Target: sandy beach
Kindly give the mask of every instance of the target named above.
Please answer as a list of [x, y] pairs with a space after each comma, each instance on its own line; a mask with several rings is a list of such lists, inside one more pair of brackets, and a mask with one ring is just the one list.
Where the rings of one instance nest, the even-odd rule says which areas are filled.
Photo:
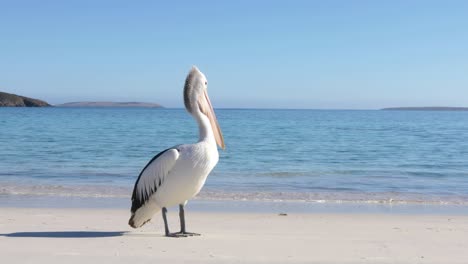
[[[138, 230], [133, 230], [127, 225], [128, 211], [120, 209], [94, 209], [0, 208], [0, 246], [2, 263], [468, 263], [468, 215], [420, 215], [332, 213], [328, 214], [294, 214], [282, 215], [270, 213], [241, 213], [187, 212], [188, 231], [203, 233], [201, 237], [177, 238], [163, 238], [163, 223], [158, 214], [149, 224]], [[178, 231], [178, 217], [176, 211], [172, 210], [169, 215], [172, 231]]]

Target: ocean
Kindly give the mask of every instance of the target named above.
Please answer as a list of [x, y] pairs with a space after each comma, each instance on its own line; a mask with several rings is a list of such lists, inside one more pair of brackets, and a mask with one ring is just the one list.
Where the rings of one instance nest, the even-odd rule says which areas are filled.
[[[468, 112], [345, 110], [301, 110], [217, 109], [216, 113], [225, 138], [226, 150], [220, 150], [220, 161], [211, 174], [198, 198], [203, 200], [292, 201], [323, 203], [388, 203], [468, 205]], [[100, 197], [130, 199], [133, 185], [140, 171], [152, 157], [162, 150], [178, 144], [195, 142], [199, 138], [196, 123], [183, 109], [111, 108], [0, 108], [0, 197], [4, 200], [26, 197]]]

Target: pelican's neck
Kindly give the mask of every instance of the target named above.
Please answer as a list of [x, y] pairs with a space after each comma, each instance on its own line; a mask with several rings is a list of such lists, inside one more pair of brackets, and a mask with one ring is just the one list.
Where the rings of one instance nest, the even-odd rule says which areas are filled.
[[193, 115], [198, 124], [199, 130], [199, 141], [197, 142], [205, 142], [216, 145], [215, 136], [214, 138], [213, 130], [211, 126], [211, 124], [207, 116], [203, 114], [199, 111], [196, 111]]

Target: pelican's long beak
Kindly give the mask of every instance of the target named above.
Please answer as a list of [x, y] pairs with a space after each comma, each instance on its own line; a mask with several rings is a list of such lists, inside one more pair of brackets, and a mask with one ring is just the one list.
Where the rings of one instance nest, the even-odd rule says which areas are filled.
[[208, 118], [210, 122], [217, 145], [223, 149], [225, 149], [224, 139], [220, 128], [214, 111], [207, 93], [206, 90], [205, 90], [198, 100], [199, 102], [200, 109]]

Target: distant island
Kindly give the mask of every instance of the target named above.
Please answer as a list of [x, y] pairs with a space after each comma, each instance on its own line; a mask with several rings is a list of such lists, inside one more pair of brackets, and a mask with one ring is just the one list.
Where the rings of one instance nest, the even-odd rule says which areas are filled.
[[151, 108], [162, 108], [164, 107], [159, 104], [154, 103], [136, 102], [71, 102], [67, 103], [61, 104], [54, 106], [61, 107], [132, 107]]
[[468, 111], [468, 107], [394, 107], [390, 108], [384, 108], [380, 110], [400, 110], [419, 111]]
[[7, 93], [3, 92], [0, 92], [0, 107], [50, 107], [51, 105], [44, 101], [14, 94]]

